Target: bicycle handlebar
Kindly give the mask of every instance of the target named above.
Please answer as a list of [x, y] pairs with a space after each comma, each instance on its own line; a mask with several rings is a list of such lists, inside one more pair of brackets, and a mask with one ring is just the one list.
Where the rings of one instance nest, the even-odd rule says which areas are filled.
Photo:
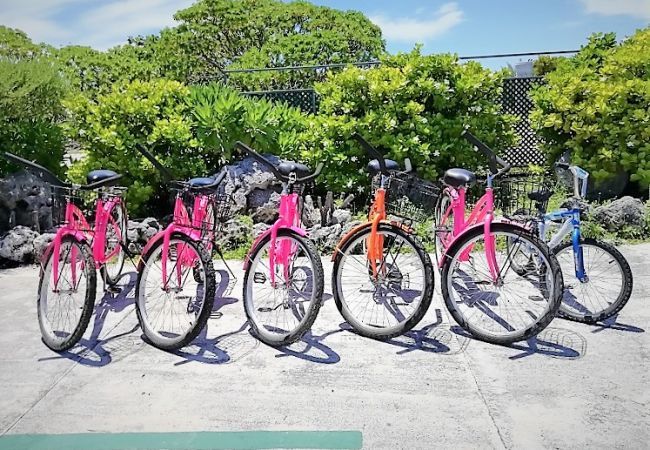
[[573, 174], [574, 196], [577, 198], [585, 198], [587, 193], [587, 189], [588, 183], [589, 172], [579, 167], [568, 163], [562, 162], [556, 162], [554, 167], [562, 169], [568, 170]]
[[174, 178], [169, 170], [165, 167], [140, 143], [136, 143], [136, 148], [146, 159], [150, 161], [155, 168], [160, 172], [164, 181], [168, 183], [173, 181]]
[[[482, 152], [488, 159], [488, 164], [491, 172], [494, 177], [497, 177], [509, 171], [511, 166], [508, 162], [502, 159], [490, 148], [467, 130], [464, 130], [460, 135]], [[503, 167], [498, 170], [497, 164]]]
[[[272, 171], [276, 178], [284, 182], [289, 182], [290, 178], [282, 174], [276, 166], [269, 160], [250, 147], [240, 141], [237, 141], [234, 146], [238, 149], [244, 151], [259, 162], [268, 167]], [[294, 182], [301, 183], [306, 183], [313, 180], [320, 175], [324, 166], [324, 163], [319, 163], [315, 171], [310, 175], [300, 178], [296, 178]]]
[[44, 167], [33, 162], [8, 152], [5, 152], [0, 155], [9, 161], [26, 167], [28, 172], [29, 172], [51, 185], [59, 187], [71, 187], [72, 184], [63, 182], [50, 171]]

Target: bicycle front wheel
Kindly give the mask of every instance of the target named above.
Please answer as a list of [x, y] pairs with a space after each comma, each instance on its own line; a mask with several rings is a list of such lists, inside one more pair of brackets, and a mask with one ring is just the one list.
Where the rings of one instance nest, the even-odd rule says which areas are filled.
[[[37, 304], [38, 310], [38, 319], [43, 341], [47, 347], [55, 351], [59, 352], [68, 350], [78, 343], [87, 328], [92, 314], [96, 292], [96, 278], [95, 263], [92, 257], [90, 249], [87, 244], [78, 240], [71, 236], [64, 236], [62, 240], [59, 254], [55, 255], [53, 249], [50, 253], [41, 270], [39, 283]], [[54, 260], [58, 258], [58, 271], [54, 269]]]
[[[167, 254], [163, 250], [163, 239], [159, 240], [143, 257], [138, 276], [136, 292], [136, 311], [140, 325], [146, 337], [155, 347], [168, 351], [177, 350], [189, 344], [205, 326], [213, 306], [215, 293], [215, 276], [211, 258], [201, 244], [184, 235], [179, 234], [171, 237]], [[165, 276], [163, 276], [163, 260], [165, 264]]]
[[[442, 273], [442, 293], [447, 307], [458, 324], [478, 339], [497, 344], [506, 345], [535, 336], [551, 322], [560, 306], [562, 295], [562, 275], [558, 263], [545, 244], [522, 228], [511, 224], [495, 223], [491, 225], [491, 235], [494, 241], [496, 268], [496, 277], [492, 275], [486, 249], [486, 237], [482, 226], [467, 231], [448, 251]], [[522, 247], [531, 257], [531, 262], [523, 270], [513, 259]]]
[[252, 330], [257, 337], [265, 343], [272, 346], [288, 345], [300, 339], [305, 332], [311, 328], [321, 306], [324, 280], [322, 264], [315, 247], [311, 241], [290, 230], [279, 230], [273, 251], [273, 265], [270, 260], [272, 247], [270, 235], [266, 236], [251, 253], [248, 268], [244, 277], [243, 297], [245, 312]]
[[368, 240], [372, 233], [371, 226], [361, 229], [344, 243], [336, 253], [332, 275], [332, 288], [336, 304], [340, 312], [347, 322], [362, 336], [378, 339], [386, 339], [397, 336], [413, 328], [422, 318], [430, 306], [434, 287], [434, 282], [432, 262], [419, 241], [397, 226], [381, 223], [377, 231], [377, 237], [382, 246], [382, 255], [373, 268], [368, 256]]
[[607, 243], [587, 238], [581, 243], [583, 262], [587, 278], [580, 281], [576, 276], [573, 247], [571, 242], [566, 242], [555, 248], [554, 252], [560, 265], [565, 282], [563, 300], [559, 310], [559, 315], [564, 318], [580, 322], [592, 324], [606, 319], [615, 315], [623, 308], [630, 298], [633, 286], [633, 279], [632, 272], [628, 263], [622, 254], [613, 246]]

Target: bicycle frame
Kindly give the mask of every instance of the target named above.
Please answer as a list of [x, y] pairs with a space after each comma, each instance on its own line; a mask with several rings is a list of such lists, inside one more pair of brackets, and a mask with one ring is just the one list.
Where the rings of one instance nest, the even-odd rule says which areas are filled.
[[[496, 282], [499, 276], [499, 270], [496, 258], [496, 251], [494, 238], [491, 232], [491, 225], [494, 219], [494, 196], [492, 184], [493, 177], [490, 173], [487, 178], [487, 184], [484, 195], [479, 199], [467, 218], [465, 217], [466, 205], [466, 187], [460, 187], [459, 190], [449, 186], [444, 189], [450, 196], [452, 201], [443, 216], [441, 222], [444, 223], [452, 214], [454, 221], [454, 227], [451, 233], [451, 238], [446, 241], [443, 240], [443, 254], [446, 254], [447, 249], [461, 236], [469, 229], [482, 224], [485, 236], [485, 252], [489, 270], [494, 282]], [[460, 256], [461, 261], [467, 261], [469, 257], [470, 247]], [[446, 260], [443, 256], [438, 263], [440, 269]]]
[[[565, 237], [571, 234], [572, 247], [574, 255], [575, 273], [577, 278], [582, 282], [588, 281], [588, 279], [584, 265], [583, 252], [582, 248], [580, 244], [581, 238], [580, 222], [581, 218], [581, 213], [579, 209], [575, 208], [566, 210], [558, 210], [544, 215], [543, 219], [539, 221], [538, 226], [539, 236], [546, 241], [550, 249], [558, 246], [563, 241]], [[546, 238], [549, 226], [551, 222], [557, 222], [563, 221], [557, 232], [551, 236], [548, 240]]]
[[[205, 240], [208, 251], [212, 249], [214, 234], [214, 230], [208, 230], [207, 238], [203, 234], [203, 225], [205, 222], [211, 202], [210, 196], [205, 194], [197, 194], [194, 198], [191, 218], [185, 205], [182, 199], [180, 192], [175, 199], [173, 219], [171, 223], [163, 230], [159, 232], [150, 239], [143, 249], [142, 254], [146, 254], [151, 247], [162, 238], [163, 240], [162, 276], [163, 280], [163, 289], [167, 289], [169, 280], [167, 270], [167, 263], [169, 251], [169, 244], [172, 236], [176, 233], [181, 233], [196, 241]], [[188, 254], [181, 244], [177, 250], [176, 266], [174, 267], [178, 284], [181, 285], [182, 267], [193, 267], [196, 261], [196, 257]]]
[[277, 245], [277, 237], [279, 232], [283, 229], [289, 229], [297, 233], [301, 236], [306, 236], [307, 232], [302, 228], [299, 210], [299, 197], [298, 193], [290, 191], [289, 185], [285, 183], [283, 189], [280, 200], [279, 211], [279, 217], [270, 228], [258, 236], [251, 247], [244, 261], [244, 270], [248, 270], [251, 260], [252, 253], [263, 240], [270, 234], [269, 260], [269, 267], [271, 280], [271, 284], [275, 287], [275, 268], [277, 264], [283, 267], [285, 280], [289, 279], [289, 268], [291, 261], [297, 250], [294, 244], [284, 241]]
[[[122, 201], [121, 197], [114, 196], [104, 200], [100, 195], [96, 202], [95, 215], [95, 225], [92, 229], [85, 218], [83, 213], [78, 207], [68, 200], [66, 204], [64, 225], [58, 229], [50, 248], [54, 253], [53, 267], [54, 289], [58, 289], [60, 251], [62, 240], [66, 235], [71, 235], [81, 241], [91, 241], [92, 254], [97, 269], [107, 262], [121, 250], [118, 246], [108, 254], [105, 253], [106, 233], [109, 223], [115, 224], [114, 218], [110, 214], [113, 208], [119, 206]], [[76, 286], [76, 264], [72, 263], [71, 268], [72, 283]], [[71, 257], [74, 263], [77, 259], [77, 251], [73, 246]], [[118, 240], [123, 240], [118, 226], [113, 226], [114, 230], [118, 233]], [[44, 254], [49, 255], [49, 251]]]

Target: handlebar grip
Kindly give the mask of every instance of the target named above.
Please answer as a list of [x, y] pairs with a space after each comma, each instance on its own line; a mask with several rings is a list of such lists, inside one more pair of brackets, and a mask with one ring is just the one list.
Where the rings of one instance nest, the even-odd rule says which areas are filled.
[[6, 160], [23, 166], [27, 168], [27, 170], [51, 185], [63, 187], [71, 186], [71, 184], [63, 182], [57, 177], [51, 171], [40, 165], [16, 155], [8, 152], [5, 152], [1, 154]]
[[247, 153], [259, 162], [267, 166], [274, 174], [277, 178], [284, 181], [288, 181], [288, 178], [281, 174], [275, 165], [270, 161], [265, 158], [257, 152], [245, 144], [240, 141], [237, 141], [234, 146], [239, 149], [244, 151]]
[[174, 178], [170, 171], [159, 162], [152, 153], [150, 153], [140, 142], [135, 144], [137, 150], [148, 160], [149, 160], [156, 169], [160, 172], [162, 176], [164, 181], [168, 183], [175, 179]]
[[380, 170], [382, 174], [387, 175], [389, 173], [386, 167], [385, 161], [383, 157], [380, 152], [364, 139], [359, 133], [355, 132], [352, 136], [366, 151], [371, 157], [378, 160], [380, 166]]
[[562, 162], [556, 162], [555, 165], [555, 167], [566, 170], [568, 170], [570, 166], [568, 163]]
[[404, 162], [405, 168], [405, 173], [409, 173], [413, 171], [413, 167], [411, 162], [409, 158], [405, 158]]

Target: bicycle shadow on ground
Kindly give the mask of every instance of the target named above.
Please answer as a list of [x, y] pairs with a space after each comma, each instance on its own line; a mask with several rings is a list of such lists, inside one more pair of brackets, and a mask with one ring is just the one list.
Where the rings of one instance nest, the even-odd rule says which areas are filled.
[[216, 288], [213, 308], [208, 323], [192, 343], [181, 349], [171, 353], [184, 359], [177, 362], [173, 366], [181, 366], [191, 362], [198, 362], [204, 364], [228, 364], [243, 358], [249, 354], [259, 345], [258, 341], [244, 333], [248, 327], [248, 322], [244, 322], [237, 330], [211, 338], [206, 337], [212, 320], [217, 320], [223, 316], [220, 309], [227, 305], [239, 302], [237, 298], [229, 296], [236, 282], [232, 280], [228, 271], [224, 270], [216, 270], [220, 277]]
[[94, 312], [89, 325], [92, 334], [87, 338], [82, 338], [76, 346], [69, 350], [58, 354], [57, 356], [41, 358], [37, 361], [46, 361], [62, 359], [68, 359], [88, 367], [101, 367], [134, 353], [142, 347], [142, 340], [135, 333], [139, 328], [138, 324], [126, 331], [113, 335], [109, 334], [118, 327], [127, 316], [114, 325], [106, 337], [99, 339], [100, 335], [104, 329], [106, 319], [109, 313], [119, 313], [135, 303], [134, 291], [137, 276], [135, 272], [124, 273], [118, 284], [121, 291], [117, 293], [106, 292], [94, 308]]
[[341, 324], [339, 329], [331, 330], [319, 335], [315, 335], [312, 330], [308, 330], [299, 341], [287, 346], [277, 347], [272, 347], [281, 353], [274, 356], [278, 358], [291, 356], [303, 360], [320, 364], [337, 364], [340, 360], [340, 355], [329, 346], [322, 342], [328, 337], [346, 330]]
[[383, 341], [388, 344], [398, 347], [399, 349], [395, 354], [402, 355], [416, 351], [420, 351], [430, 353], [451, 355], [463, 352], [466, 348], [470, 341], [469, 337], [465, 334], [459, 332], [456, 326], [443, 322], [442, 312], [440, 308], [435, 308], [436, 321], [418, 329], [414, 329], [393, 338]]
[[587, 348], [587, 341], [582, 335], [569, 329], [553, 327], [547, 327], [536, 336], [524, 342], [515, 343], [505, 347], [521, 351], [509, 357], [510, 360], [516, 360], [533, 355], [539, 355], [561, 359], [577, 359], [581, 358], [586, 354]]
[[602, 332], [606, 330], [611, 330], [627, 332], [636, 333], [643, 333], [646, 331], [644, 329], [636, 326], [622, 323], [618, 323], [618, 314], [617, 314], [601, 322], [591, 325], [594, 329], [590, 332], [595, 333]]

